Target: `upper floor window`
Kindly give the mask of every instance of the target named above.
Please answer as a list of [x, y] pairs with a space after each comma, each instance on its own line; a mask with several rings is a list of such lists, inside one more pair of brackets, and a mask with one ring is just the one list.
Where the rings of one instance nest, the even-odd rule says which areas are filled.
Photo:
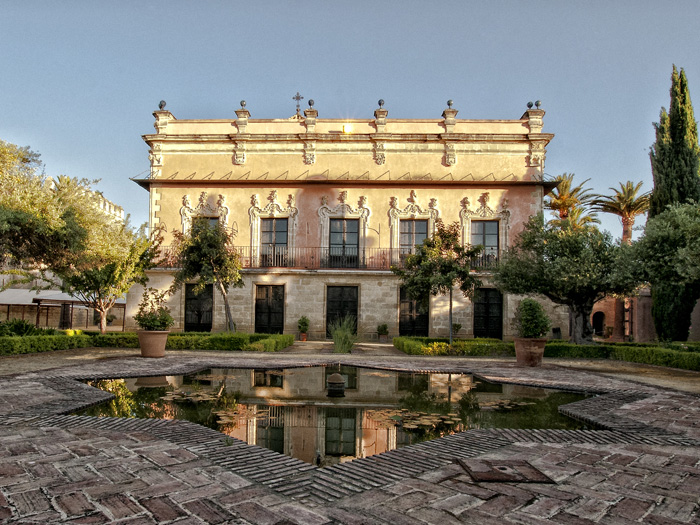
[[480, 245], [484, 247], [483, 255], [488, 259], [497, 258], [499, 250], [499, 221], [479, 221], [471, 220], [471, 245], [475, 246]]
[[330, 219], [329, 254], [329, 263], [330, 267], [341, 268], [358, 266], [359, 241], [359, 219]]
[[401, 254], [415, 253], [415, 246], [421, 245], [428, 235], [428, 220], [405, 220], [401, 219], [399, 223], [400, 227], [400, 232], [399, 245]]
[[288, 244], [288, 218], [266, 218], [261, 220], [260, 262], [261, 266], [287, 266]]

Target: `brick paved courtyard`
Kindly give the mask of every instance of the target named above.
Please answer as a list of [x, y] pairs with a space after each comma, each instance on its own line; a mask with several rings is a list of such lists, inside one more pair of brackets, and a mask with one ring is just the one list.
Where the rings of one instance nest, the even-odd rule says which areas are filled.
[[[642, 523], [659, 524], [700, 523], [700, 396], [549, 364], [539, 369], [517, 369], [512, 360], [397, 357], [371, 354], [353, 355], [262, 354], [170, 352], [165, 359], [148, 360], [128, 355], [69, 366], [0, 377], [0, 521], [10, 523], [101, 523], [380, 524], [522, 523], [527, 524]], [[250, 368], [339, 363], [411, 371], [447, 371], [472, 373], [489, 380], [594, 393], [599, 395], [565, 407], [567, 414], [598, 425], [605, 430], [474, 430], [323, 469], [230, 438], [188, 422], [66, 416], [75, 409], [104, 400], [109, 395], [75, 381], [79, 379], [181, 374], [212, 367]]]

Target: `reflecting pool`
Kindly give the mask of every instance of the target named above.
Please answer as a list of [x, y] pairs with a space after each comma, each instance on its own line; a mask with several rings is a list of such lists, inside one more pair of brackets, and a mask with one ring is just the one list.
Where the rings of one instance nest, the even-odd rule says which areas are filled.
[[[545, 389], [484, 382], [468, 374], [450, 373], [411, 373], [336, 365], [329, 366], [277, 369], [212, 369], [191, 375], [86, 381], [90, 385], [115, 394], [114, 400], [82, 410], [79, 415], [139, 418], [183, 419], [215, 429], [232, 437], [282, 453], [310, 463], [325, 466], [375, 454], [469, 429], [486, 428], [553, 429], [581, 429], [583, 424], [558, 413], [557, 406], [583, 399], [584, 395]], [[327, 397], [327, 380], [333, 374], [340, 374], [345, 384], [345, 397]]]

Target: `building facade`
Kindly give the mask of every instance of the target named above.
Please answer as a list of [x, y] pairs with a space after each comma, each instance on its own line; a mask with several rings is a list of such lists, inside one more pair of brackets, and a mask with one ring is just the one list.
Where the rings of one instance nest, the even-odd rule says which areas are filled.
[[[461, 120], [450, 102], [439, 119], [389, 119], [381, 100], [373, 119], [321, 119], [311, 100], [308, 108], [288, 119], [253, 119], [243, 101], [233, 120], [179, 120], [163, 106], [154, 113], [156, 133], [143, 136], [150, 149], [151, 176], [135, 181], [150, 192], [149, 226], [166, 230], [165, 247], [171, 243], [173, 230], [186, 232], [196, 217], [221, 222], [234, 234], [236, 248], [242, 256], [244, 287], [231, 290], [229, 297], [238, 331], [297, 333], [297, 320], [305, 314], [310, 320], [309, 338], [325, 339], [329, 322], [345, 315], [355, 316], [360, 337], [375, 339], [378, 324], [388, 324], [390, 335], [448, 335], [448, 297], [436, 296], [425, 302], [409, 299], [389, 269], [435, 231], [436, 220], [459, 223], [463, 242], [485, 246], [484, 255], [475, 268], [484, 282], [473, 302], [455, 293], [454, 322], [463, 325], [458, 336], [512, 337], [511, 321], [519, 298], [500, 295], [491, 282], [487, 268], [510, 245], [529, 217], [542, 210], [543, 197], [553, 185], [543, 180], [546, 147], [554, 135], [542, 132], [544, 111], [529, 107], [518, 120]], [[168, 302], [176, 321], [175, 330], [224, 330], [226, 322], [222, 298], [211, 288], [196, 296], [188, 285]], [[172, 281], [172, 270], [166, 262], [150, 273], [151, 287], [166, 288]], [[134, 315], [142, 290], [135, 286], [127, 300], [127, 321]], [[556, 329], [568, 335], [568, 314], [552, 308]]]

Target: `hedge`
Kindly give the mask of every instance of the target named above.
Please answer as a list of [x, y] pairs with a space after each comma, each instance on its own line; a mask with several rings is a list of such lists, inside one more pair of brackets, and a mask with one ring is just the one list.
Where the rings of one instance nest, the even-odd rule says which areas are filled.
[[84, 348], [92, 346], [92, 341], [89, 336], [81, 335], [75, 336], [55, 335], [25, 336], [21, 337], [13, 336], [8, 336], [0, 337], [0, 355], [9, 355], [33, 353], [46, 352], [78, 348]]
[[[6, 355], [43, 352], [76, 348], [101, 347], [122, 348], [139, 348], [138, 334], [130, 332], [114, 332], [105, 334], [87, 335], [74, 335], [12, 336], [0, 337], [0, 355]], [[268, 334], [249, 334], [239, 333], [173, 333], [169, 335], [166, 348], [176, 350], [199, 350], [256, 351], [275, 352], [292, 345], [294, 341], [294, 335]]]
[[[614, 343], [587, 345], [581, 345], [558, 341], [549, 341], [545, 348], [544, 356], [551, 358], [590, 359], [610, 359], [689, 370], [700, 371], [700, 343], [674, 343], [664, 346], [645, 343]], [[461, 356], [514, 356], [514, 347], [513, 343], [492, 339], [455, 339], [451, 348], [445, 338], [409, 337], [396, 337], [393, 341], [396, 348], [410, 355], [423, 355], [438, 356], [442, 355]]]

